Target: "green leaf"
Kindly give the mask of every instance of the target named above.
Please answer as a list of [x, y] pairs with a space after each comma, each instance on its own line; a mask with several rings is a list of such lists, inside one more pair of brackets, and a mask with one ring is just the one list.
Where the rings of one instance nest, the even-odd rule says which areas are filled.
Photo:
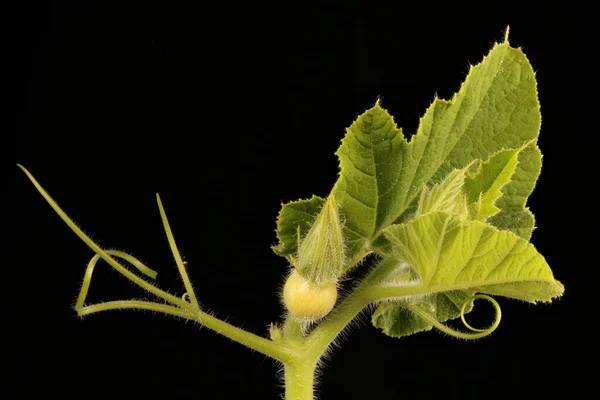
[[414, 218], [430, 213], [440, 211], [455, 214], [459, 219], [466, 220], [469, 215], [467, 204], [467, 199], [463, 191], [466, 175], [466, 170], [464, 168], [459, 170], [453, 170], [441, 183], [437, 184], [430, 188], [424, 187], [422, 191]]
[[505, 150], [497, 153], [486, 161], [480, 164], [478, 170], [465, 181], [464, 187], [469, 203], [473, 203], [472, 211], [473, 213], [473, 219], [484, 222], [490, 217], [496, 214], [502, 210], [496, 205], [497, 200], [503, 195], [501, 190], [511, 179], [517, 167], [519, 150]]
[[351, 125], [337, 153], [340, 163], [340, 177], [332, 190], [344, 211], [346, 228], [349, 234], [349, 258], [360, 252], [362, 247], [375, 237], [384, 218], [393, 213], [393, 199], [399, 195], [395, 188], [403, 161], [403, 155], [407, 142], [390, 115], [377, 104], [363, 114]]
[[[462, 304], [467, 301], [466, 313], [472, 309], [472, 293], [468, 292], [456, 291], [457, 292], [440, 293], [434, 294], [427, 297], [398, 302], [389, 306], [380, 305], [372, 316], [372, 320], [375, 326], [380, 326], [390, 336], [399, 337], [430, 330], [433, 326], [430, 322], [408, 308], [409, 305], [418, 308], [431, 315], [441, 322], [459, 317]], [[426, 186], [421, 193], [414, 218], [430, 213], [442, 211], [454, 214], [459, 219], [466, 220], [469, 216], [466, 196], [463, 191], [467, 170], [470, 165], [462, 169], [453, 171], [441, 182], [430, 188]], [[394, 279], [395, 284], [404, 284], [413, 279], [409, 273]]]
[[428, 214], [405, 224], [391, 226], [383, 232], [393, 246], [394, 256], [411, 266], [419, 277], [417, 281], [407, 278], [403, 282], [393, 278], [386, 281], [386, 285], [419, 284], [428, 296], [405, 299], [393, 303], [381, 304], [373, 315], [371, 322], [389, 336], [400, 337], [431, 329], [433, 325], [407, 308], [417, 307], [441, 322], [460, 317], [462, 304], [466, 303], [465, 313], [471, 311], [473, 295], [478, 292], [499, 295], [531, 302], [548, 301], [561, 295], [564, 289], [561, 283], [555, 280], [545, 260], [529, 242], [508, 231], [501, 231], [490, 225], [479, 221], [464, 222], [451, 213], [438, 212]]
[[351, 233], [351, 250], [358, 252], [368, 249], [386, 227], [394, 223], [405, 221], [423, 187], [432, 181], [441, 181], [454, 169], [464, 168], [476, 159], [486, 160], [501, 150], [520, 148], [537, 137], [540, 125], [540, 117], [534, 72], [521, 50], [510, 47], [507, 42], [495, 46], [479, 65], [472, 67], [466, 81], [451, 101], [435, 99], [423, 117], [416, 135], [408, 143], [390, 115], [377, 104], [358, 118], [350, 127], [337, 153], [340, 161], [340, 177], [333, 190], [344, 211], [347, 231]]
[[464, 313], [470, 312], [473, 307], [473, 291], [451, 291], [428, 296], [422, 299], [402, 301], [379, 305], [372, 316], [372, 322], [374, 326], [382, 329], [385, 334], [394, 337], [400, 337], [431, 330], [433, 325], [417, 314], [407, 308], [409, 306], [418, 308], [431, 315], [440, 322], [444, 322], [448, 320], [458, 318], [463, 303], [468, 303]]
[[[473, 297], [475, 293], [473, 290], [457, 290], [453, 291], [432, 294], [425, 297], [421, 296], [405, 299], [391, 303], [380, 304], [372, 316], [373, 325], [382, 329], [390, 336], [399, 337], [430, 330], [434, 325], [408, 308], [417, 308], [427, 313], [440, 322], [444, 322], [448, 320], [458, 318], [461, 314], [461, 307], [465, 304], [464, 312], [469, 313], [473, 307]], [[415, 284], [418, 280], [418, 274], [407, 264], [391, 255], [381, 260], [377, 267], [392, 271], [384, 279], [384, 285], [406, 285]]]
[[279, 245], [272, 246], [272, 250], [277, 254], [284, 257], [294, 255], [298, 249], [298, 236], [303, 237], [307, 234], [326, 200], [314, 195], [309, 199], [303, 199], [283, 204], [278, 216], [276, 233], [279, 240]]
[[538, 301], [549, 301], [553, 298], [562, 295], [563, 287], [554, 277], [546, 261], [536, 250], [532, 244], [509, 231], [501, 231], [491, 225], [477, 221], [464, 223], [451, 214], [438, 212], [429, 214], [405, 224], [391, 226], [385, 230], [386, 237], [393, 245], [395, 256], [408, 263], [419, 275], [421, 285], [432, 293], [454, 290], [470, 290], [509, 297], [534, 303]]
[[[373, 314], [371, 320], [374, 326], [381, 329], [387, 335], [393, 337], [402, 337], [425, 331], [431, 330], [433, 326], [422, 317], [406, 308], [406, 302], [394, 302], [396, 303], [384, 304], [379, 305]], [[433, 315], [436, 310], [435, 305], [431, 302], [432, 298], [429, 298], [414, 305]]]
[[529, 239], [534, 229], [535, 220], [533, 215], [529, 209], [525, 207], [527, 199], [533, 190], [541, 170], [542, 158], [541, 152], [536, 144], [532, 143], [519, 152], [518, 157], [518, 164], [510, 182], [502, 188], [503, 195], [497, 200], [496, 204], [502, 211], [489, 219], [488, 222], [502, 230], [508, 230], [525, 239]]

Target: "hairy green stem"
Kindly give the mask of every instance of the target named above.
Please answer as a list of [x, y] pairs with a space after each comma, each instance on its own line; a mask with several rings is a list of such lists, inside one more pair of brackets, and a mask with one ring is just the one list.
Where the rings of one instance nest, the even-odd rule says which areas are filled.
[[390, 261], [386, 261], [377, 265], [350, 294], [332, 312], [324, 321], [311, 332], [306, 341], [306, 346], [311, 357], [321, 358], [329, 346], [346, 327], [365, 307], [374, 302], [382, 299], [377, 292], [377, 283], [397, 267], [397, 262], [390, 259]]
[[149, 310], [158, 312], [195, 321], [220, 334], [249, 348], [260, 352], [282, 362], [287, 362], [298, 357], [294, 350], [243, 330], [199, 310], [186, 310], [171, 306], [147, 301], [131, 300], [123, 300], [121, 301], [113, 301], [81, 307], [78, 311], [79, 316], [83, 316], [103, 311], [123, 309], [136, 309]]
[[313, 400], [314, 388], [314, 375], [316, 368], [316, 363], [290, 363], [285, 365], [285, 400]]
[[312, 331], [306, 340], [306, 352], [309, 359], [320, 359], [325, 353], [331, 344], [353, 319], [369, 304], [369, 300], [364, 297], [360, 289], [356, 289], [353, 293], [348, 296], [321, 324]]
[[294, 347], [272, 341], [234, 326], [203, 311], [196, 310], [194, 319], [211, 330], [243, 345], [284, 363], [288, 363], [299, 357], [298, 351]]

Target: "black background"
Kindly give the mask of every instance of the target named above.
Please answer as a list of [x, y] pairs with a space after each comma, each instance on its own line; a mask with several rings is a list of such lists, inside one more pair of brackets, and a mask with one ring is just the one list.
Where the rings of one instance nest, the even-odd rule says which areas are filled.
[[[582, 58], [596, 30], [577, 6], [542, 6], [528, 11], [523, 4], [480, 3], [475, 9], [451, 5], [415, 9], [400, 2], [311, 3], [188, 5], [89, 2], [22, 4], [4, 12], [7, 29], [3, 64], [10, 69], [3, 79], [7, 101], [4, 135], [10, 155], [3, 167], [8, 242], [4, 240], [2, 330], [9, 335], [2, 348], [9, 374], [0, 376], [0, 392], [11, 398], [81, 397], [94, 398], [277, 398], [282, 393], [278, 367], [272, 361], [193, 324], [139, 311], [109, 312], [79, 320], [72, 309], [85, 266], [92, 254], [42, 199], [15, 164], [24, 164], [77, 223], [103, 246], [128, 251], [159, 271], [158, 286], [180, 295], [183, 291], [162, 229], [153, 194], [159, 191], [203, 306], [232, 323], [261, 335], [282, 313], [277, 294], [288, 265], [273, 253], [275, 219], [282, 202], [328, 193], [338, 174], [335, 152], [347, 126], [379, 97], [408, 136], [416, 130], [421, 115], [434, 97], [450, 98], [467, 74], [469, 64], [478, 63], [510, 23], [512, 45], [522, 46], [537, 73], [543, 120], [539, 143], [544, 155], [543, 173], [529, 203], [539, 225], [532, 240], [568, 290], [563, 299], [551, 305], [534, 306], [500, 298], [505, 318], [495, 334], [476, 342], [463, 342], [431, 331], [399, 340], [384, 336], [364, 321], [354, 325], [322, 369], [319, 390], [321, 399], [498, 398], [557, 398], [563, 389], [578, 397], [583, 378], [571, 378], [582, 350], [584, 324], [577, 316], [584, 303], [580, 270], [596, 262], [586, 257], [574, 229], [584, 215], [573, 203], [582, 189], [568, 174], [577, 169], [586, 182], [592, 170], [573, 146], [578, 135], [592, 135], [592, 128], [584, 124], [580, 95], [591, 90]], [[105, 264], [97, 268], [89, 298], [90, 302], [145, 296]], [[492, 318], [491, 308], [484, 304], [473, 313], [473, 322], [484, 324]]]

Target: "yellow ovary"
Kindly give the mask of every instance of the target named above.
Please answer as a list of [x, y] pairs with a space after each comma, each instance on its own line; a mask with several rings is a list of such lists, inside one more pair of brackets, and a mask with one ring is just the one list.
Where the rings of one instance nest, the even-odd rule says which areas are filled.
[[326, 316], [333, 308], [337, 299], [337, 289], [336, 282], [327, 283], [320, 286], [313, 285], [294, 270], [287, 280], [284, 287], [283, 294], [283, 302], [290, 313], [296, 318], [306, 320], [317, 320]]

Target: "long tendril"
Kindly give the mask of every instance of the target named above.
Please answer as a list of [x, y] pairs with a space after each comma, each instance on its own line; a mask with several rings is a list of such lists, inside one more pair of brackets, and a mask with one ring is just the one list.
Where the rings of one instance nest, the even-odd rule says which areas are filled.
[[[493, 298], [484, 294], [476, 294], [471, 298], [464, 302], [460, 311], [460, 317], [464, 325], [470, 330], [477, 333], [466, 333], [455, 330], [441, 323], [427, 312], [417, 307], [408, 306], [409, 309], [426, 320], [439, 330], [451, 336], [462, 339], [471, 340], [479, 339], [488, 335], [495, 331], [499, 325], [501, 320], [501, 309], [497, 301]], [[483, 299], [489, 301], [495, 307], [495, 320], [488, 328], [482, 329], [474, 328], [465, 320], [465, 311], [468, 304], [475, 299]]]
[[[80, 292], [77, 299], [75, 307], [76, 311], [81, 315], [81, 309], [83, 308], [91, 282], [92, 276], [97, 262], [102, 258], [96, 253], [89, 262], [85, 272]], [[105, 253], [111, 255], [121, 258], [127, 261], [139, 270], [139, 271], [153, 279], [156, 279], [157, 272], [151, 269], [134, 257], [126, 253], [115, 250], [105, 250]]]
[[21, 165], [17, 164], [18, 167], [22, 169], [41, 195], [44, 197], [47, 202], [76, 235], [101, 258], [104, 260], [116, 270], [137, 285], [149, 292], [165, 300], [182, 308], [187, 308], [191, 305], [178, 297], [164, 291], [146, 281], [129, 270], [119, 263], [79, 228], [73, 221], [59, 206], [31, 174], [30, 172]]
[[192, 319], [195, 317], [186, 310], [176, 307], [154, 302], [135, 300], [119, 300], [117, 301], [112, 301], [81, 307], [78, 311], [79, 316], [84, 316], [99, 312], [111, 310], [130, 309], [149, 310], [187, 319]]
[[163, 206], [159, 195], [156, 193], [156, 198], [165, 231], [171, 250], [185, 287], [188, 299], [183, 300], [200, 309], [200, 306], [194, 291], [193, 286], [190, 280], [185, 267], [188, 262], [184, 262], [182, 257], [178, 249]]
[[[96, 253], [88, 265], [80, 293], [76, 302], [76, 308], [80, 316], [108, 310], [125, 309], [141, 309], [154, 311], [194, 320], [218, 333], [252, 349], [282, 362], [288, 362], [299, 357], [296, 351], [288, 346], [275, 342], [239, 328], [201, 310], [193, 293], [193, 289], [185, 270], [185, 264], [176, 246], [163, 208], [158, 197], [159, 208], [169, 243], [188, 293], [182, 298], [173, 295], [156, 287], [118, 262], [115, 258], [121, 258], [127, 261], [144, 274], [152, 278], [156, 277], [156, 272], [147, 267], [137, 259], [125, 253], [113, 250], [104, 250], [79, 228], [74, 222], [58, 205], [23, 165], [16, 164], [27, 176], [38, 191], [59, 216], [80, 239]], [[139, 287], [173, 305], [164, 304], [138, 300], [121, 300], [84, 306], [95, 266], [100, 258]]]

